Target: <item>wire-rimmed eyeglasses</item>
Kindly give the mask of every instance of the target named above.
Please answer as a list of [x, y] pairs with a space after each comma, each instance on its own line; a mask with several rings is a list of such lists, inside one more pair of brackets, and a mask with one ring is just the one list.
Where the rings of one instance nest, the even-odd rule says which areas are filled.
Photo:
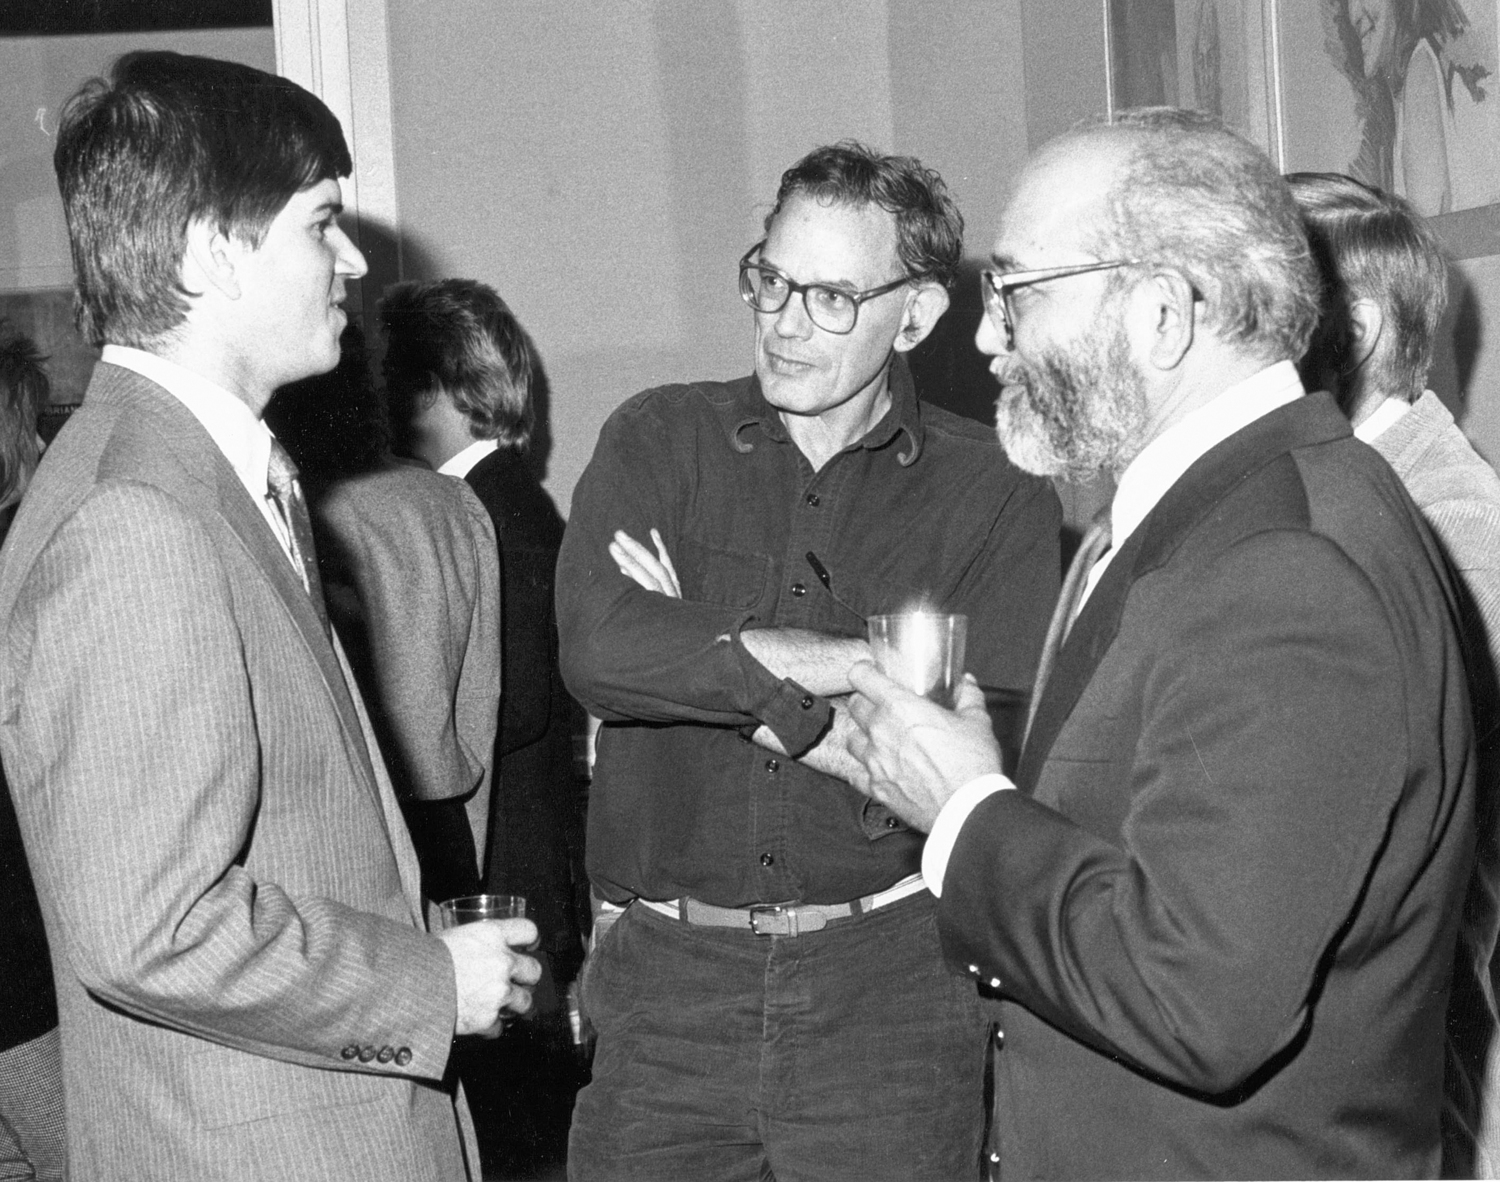
[[1053, 280], [1137, 265], [1139, 260], [1125, 259], [1073, 265], [1060, 267], [1003, 273], [987, 268], [981, 271], [981, 285], [984, 309], [1003, 331], [1006, 352], [1014, 349], [1014, 313], [1010, 306], [1010, 294], [1017, 289]]
[[750, 260], [766, 244], [763, 239], [744, 254], [739, 263], [740, 293], [745, 302], [758, 313], [779, 313], [794, 294], [801, 293], [809, 319], [820, 329], [835, 335], [846, 335], [855, 329], [861, 304], [917, 281], [917, 277], [905, 276], [883, 285], [857, 292], [822, 283], [800, 284], [769, 264]]

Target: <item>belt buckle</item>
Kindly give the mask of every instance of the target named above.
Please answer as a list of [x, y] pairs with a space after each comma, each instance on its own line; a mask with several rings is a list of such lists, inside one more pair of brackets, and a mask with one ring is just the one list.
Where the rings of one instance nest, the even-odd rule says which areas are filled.
[[805, 932], [812, 932], [820, 930], [827, 926], [827, 916], [815, 908], [804, 908], [798, 904], [756, 905], [749, 909], [749, 925], [756, 935], [781, 935], [795, 937]]
[[[749, 926], [754, 933], [761, 936], [795, 934], [795, 917], [784, 904], [753, 906], [749, 908]], [[763, 927], [762, 922], [768, 925]]]

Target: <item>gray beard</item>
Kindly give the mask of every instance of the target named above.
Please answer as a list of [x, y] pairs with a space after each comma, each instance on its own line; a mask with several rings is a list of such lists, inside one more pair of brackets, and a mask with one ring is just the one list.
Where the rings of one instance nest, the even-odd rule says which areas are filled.
[[1011, 461], [1025, 472], [1081, 482], [1106, 471], [1118, 474], [1140, 450], [1149, 411], [1144, 379], [1129, 357], [1127, 345], [1117, 323], [1109, 328], [1109, 343], [1101, 349], [1094, 337], [1092, 350], [1066, 355], [1057, 351], [1045, 352], [1034, 366], [1013, 357], [997, 404], [996, 432]]

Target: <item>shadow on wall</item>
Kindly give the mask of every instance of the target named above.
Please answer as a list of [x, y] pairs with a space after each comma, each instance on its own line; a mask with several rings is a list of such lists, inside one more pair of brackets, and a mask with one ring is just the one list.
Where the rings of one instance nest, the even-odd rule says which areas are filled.
[[1470, 398], [1470, 385], [1478, 357], [1484, 344], [1484, 321], [1478, 295], [1472, 282], [1456, 267], [1449, 267], [1449, 305], [1438, 331], [1429, 385], [1460, 421]]

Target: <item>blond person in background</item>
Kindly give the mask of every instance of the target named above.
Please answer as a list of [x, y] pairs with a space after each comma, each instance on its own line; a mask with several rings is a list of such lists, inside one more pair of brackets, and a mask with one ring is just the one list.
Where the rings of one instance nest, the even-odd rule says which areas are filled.
[[1425, 384], [1447, 298], [1449, 270], [1434, 235], [1407, 201], [1339, 174], [1298, 173], [1288, 178], [1324, 277], [1321, 326], [1301, 366], [1308, 387], [1332, 390], [1358, 436], [1388, 460], [1432, 528], [1459, 583], [1463, 640], [1479, 758], [1476, 784], [1477, 860], [1464, 909], [1447, 1024], [1446, 1099], [1443, 1116], [1445, 1176], [1491, 1177], [1500, 1175], [1500, 1040], [1497, 1036], [1494, 951], [1500, 920], [1500, 819], [1496, 812], [1500, 770], [1500, 478], [1467, 440], [1447, 408]]

